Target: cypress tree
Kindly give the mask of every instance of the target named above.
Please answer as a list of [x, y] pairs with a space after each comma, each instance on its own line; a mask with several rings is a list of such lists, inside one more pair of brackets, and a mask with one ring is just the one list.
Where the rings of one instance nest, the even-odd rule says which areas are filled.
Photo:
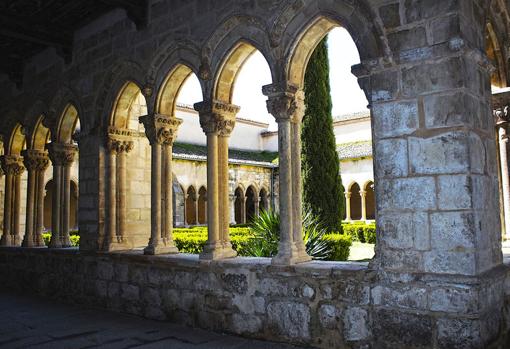
[[303, 206], [313, 214], [330, 231], [341, 231], [341, 224], [344, 211], [344, 201], [343, 188], [341, 180], [339, 160], [336, 148], [336, 142], [333, 130], [332, 109], [332, 104], [330, 92], [327, 38], [324, 38], [316, 48], [309, 61], [306, 72], [304, 86], [306, 111], [303, 120], [301, 137], [302, 143], [303, 196]]

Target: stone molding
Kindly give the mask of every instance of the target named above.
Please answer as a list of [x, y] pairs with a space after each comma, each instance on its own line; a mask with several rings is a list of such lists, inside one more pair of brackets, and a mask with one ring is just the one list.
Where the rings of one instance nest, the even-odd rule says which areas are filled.
[[36, 171], [41, 172], [45, 171], [48, 167], [50, 162], [49, 155], [47, 151], [43, 151], [31, 149], [22, 151], [23, 157], [23, 161], [25, 166], [28, 171]]
[[25, 169], [25, 168], [23, 164], [23, 157], [15, 155], [4, 155], [1, 159], [1, 164], [3, 172], [7, 175], [17, 176], [21, 176]]
[[59, 166], [63, 166], [67, 167], [71, 166], [75, 159], [78, 149], [77, 145], [68, 143], [52, 143], [47, 144], [47, 148], [49, 152], [49, 157], [54, 165]]
[[226, 137], [230, 136], [235, 126], [236, 116], [240, 109], [238, 106], [231, 104], [222, 102], [217, 100], [205, 101], [194, 104], [194, 109], [199, 113], [200, 121], [200, 125], [206, 134], [214, 133], [218, 133], [219, 136]]
[[156, 144], [163, 145], [172, 145], [177, 137], [178, 128], [182, 124], [183, 120], [179, 118], [169, 115], [155, 113], [139, 117], [139, 121], [144, 125], [146, 135], [151, 145]]

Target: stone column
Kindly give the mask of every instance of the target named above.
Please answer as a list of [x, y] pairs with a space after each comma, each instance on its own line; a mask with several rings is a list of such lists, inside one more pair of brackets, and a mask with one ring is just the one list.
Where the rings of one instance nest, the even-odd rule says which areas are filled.
[[19, 235], [20, 193], [20, 182], [21, 176], [24, 171], [23, 160], [22, 156], [10, 155], [4, 155], [1, 159], [2, 168], [5, 174], [5, 180], [4, 225], [3, 234], [0, 243], [1, 246], [18, 246], [22, 243]]
[[44, 172], [49, 164], [49, 159], [47, 151], [31, 150], [25, 150], [23, 153], [24, 164], [28, 172], [27, 199], [25, 234], [22, 244], [23, 247], [37, 247], [44, 246], [41, 235], [43, 226], [42, 220], [44, 213], [43, 203], [42, 205], [44, 194]]
[[366, 221], [366, 198], [367, 192], [365, 191], [360, 191], [361, 201], [361, 219], [362, 221]]
[[201, 125], [207, 136], [208, 158], [207, 166], [208, 180], [207, 184], [208, 190], [208, 225], [209, 236], [207, 245], [200, 257], [202, 259], [211, 260], [235, 257], [236, 253], [232, 248], [229, 235], [229, 224], [230, 220], [229, 197], [228, 152], [228, 144], [230, 135], [235, 125], [235, 117], [240, 107], [214, 100], [195, 104], [195, 109], [199, 112]]
[[146, 134], [149, 140], [151, 147], [151, 234], [148, 245], [144, 250], [144, 254], [149, 255], [178, 253], [172, 237], [173, 222], [172, 201], [172, 146], [177, 134], [178, 128], [183, 120], [168, 115], [160, 114], [152, 114], [140, 117], [140, 122], [144, 124]]
[[68, 143], [55, 143], [53, 142], [47, 145], [49, 156], [53, 165], [53, 184], [54, 186], [52, 208], [52, 235], [49, 247], [53, 248], [70, 247], [71, 245], [69, 235], [70, 201], [70, 170], [71, 166], [74, 161], [78, 149], [76, 145]]
[[259, 205], [259, 199], [260, 198], [256, 197], [254, 199], [254, 215], [255, 217], [259, 216], [260, 212]]
[[494, 111], [497, 133], [498, 137], [499, 153], [501, 176], [502, 200], [503, 202], [503, 214], [504, 220], [505, 236], [508, 241], [510, 238], [510, 174], [508, 166], [508, 138], [507, 129], [509, 122], [508, 107], [507, 107]]
[[106, 147], [108, 153], [107, 174], [107, 207], [109, 212], [107, 214], [107, 229], [104, 250], [109, 251], [122, 250], [128, 248], [128, 242], [126, 237], [127, 205], [127, 154], [132, 151], [134, 147], [133, 134], [132, 130], [114, 128], [110, 126], [107, 138]]
[[344, 195], [345, 195], [346, 203], [346, 221], [352, 221], [351, 216], [351, 193], [349, 192], [345, 192]]
[[246, 203], [248, 198], [245, 196], [244, 195], [243, 200], [241, 212], [241, 222], [242, 224], [246, 224], [247, 220], [247, 216]]
[[[296, 135], [299, 129], [294, 125], [302, 116], [303, 111], [302, 96], [296, 87], [284, 84], [274, 84], [263, 87], [263, 92], [268, 98], [267, 104], [268, 110], [275, 118], [278, 124], [279, 166], [279, 199], [280, 221], [280, 241], [278, 254], [273, 259], [273, 264], [280, 265], [289, 265], [307, 261], [311, 259], [305, 252], [301, 228], [301, 203], [295, 203], [302, 198], [299, 193], [301, 172], [296, 172], [301, 167], [297, 163], [298, 147], [298, 141]], [[299, 222], [295, 223], [295, 214]], [[295, 179], [298, 184], [293, 184]]]
[[196, 226], [199, 225], [199, 195], [197, 191], [193, 199], [195, 212], [195, 224]]
[[230, 224], [234, 225], [237, 223], [235, 219], [235, 205], [236, 195], [234, 194], [230, 194], [229, 199], [230, 197]]

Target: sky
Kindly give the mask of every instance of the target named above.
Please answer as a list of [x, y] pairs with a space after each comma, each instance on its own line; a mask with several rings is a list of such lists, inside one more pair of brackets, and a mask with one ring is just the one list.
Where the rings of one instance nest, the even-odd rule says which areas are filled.
[[[367, 110], [368, 103], [363, 92], [358, 85], [356, 77], [351, 72], [351, 66], [360, 63], [359, 53], [349, 33], [343, 28], [335, 28], [329, 33], [328, 40], [330, 68], [330, 82], [333, 107], [332, 114], [335, 116]], [[247, 61], [241, 69], [236, 80], [233, 97], [233, 103], [241, 107], [238, 117], [269, 123], [271, 130], [276, 130], [276, 124], [273, 117], [267, 112], [266, 105], [267, 98], [261, 93], [262, 86], [271, 83], [271, 76], [268, 64], [262, 54], [256, 51]], [[194, 74], [184, 83], [178, 98], [178, 102], [191, 105], [202, 100], [199, 82]]]

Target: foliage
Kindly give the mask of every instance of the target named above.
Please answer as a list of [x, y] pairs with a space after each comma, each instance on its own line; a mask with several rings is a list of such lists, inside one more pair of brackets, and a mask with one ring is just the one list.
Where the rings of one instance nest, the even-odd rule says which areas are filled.
[[353, 241], [358, 241], [363, 243], [367, 243], [376, 244], [376, 225], [373, 223], [344, 223], [343, 228], [344, 234], [351, 236]]
[[352, 245], [352, 239], [350, 236], [339, 234], [329, 234], [324, 236], [324, 240], [328, 245], [329, 250], [330, 249], [331, 253], [328, 260], [333, 261], [346, 261], [349, 256], [350, 248]]
[[312, 55], [307, 67], [304, 86], [306, 111], [303, 120], [303, 126], [301, 135], [302, 145], [303, 185], [303, 198], [305, 211], [309, 211], [323, 224], [324, 228], [331, 232], [341, 232], [341, 218], [344, 214], [344, 198], [338, 157], [331, 113], [332, 105], [329, 82], [329, 67], [327, 41], [325, 37], [319, 44]]
[[[80, 237], [77, 232], [77, 231], [71, 231], [70, 234], [70, 238], [71, 246], [75, 247], [79, 247]], [[42, 236], [44, 242], [46, 246], [48, 246], [50, 242], [52, 234], [51, 232], [45, 232], [47, 233], [43, 233]]]

